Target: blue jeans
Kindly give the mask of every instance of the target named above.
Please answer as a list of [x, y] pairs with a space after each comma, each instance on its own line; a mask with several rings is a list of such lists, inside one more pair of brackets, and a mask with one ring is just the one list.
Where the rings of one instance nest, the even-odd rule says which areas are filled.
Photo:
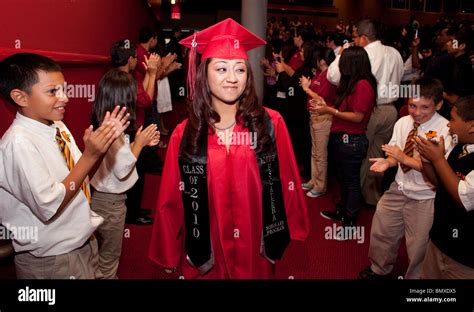
[[344, 215], [350, 218], [356, 218], [357, 214], [360, 209], [362, 202], [362, 196], [360, 180], [360, 170], [362, 162], [366, 157], [368, 146], [368, 140], [365, 134], [360, 134], [356, 135], [340, 133], [331, 133], [330, 138], [329, 146], [335, 162], [336, 173], [337, 179], [341, 187], [341, 200], [337, 207]]

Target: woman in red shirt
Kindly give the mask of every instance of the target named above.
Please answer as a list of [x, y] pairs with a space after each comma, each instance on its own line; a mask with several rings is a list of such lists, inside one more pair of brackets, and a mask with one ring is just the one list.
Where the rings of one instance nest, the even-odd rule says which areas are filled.
[[[351, 47], [343, 51], [339, 64], [341, 79], [334, 101], [334, 107], [328, 106], [322, 97], [312, 101], [312, 110], [319, 114], [332, 114], [333, 118], [329, 147], [336, 163], [337, 177], [341, 187], [341, 200], [335, 211], [322, 211], [321, 215], [326, 218], [343, 222], [344, 227], [354, 227], [357, 214], [361, 206], [362, 197], [360, 185], [360, 170], [361, 164], [367, 153], [368, 141], [366, 134], [367, 125], [374, 107], [376, 98], [376, 80], [371, 71], [371, 67], [367, 52], [361, 47]], [[339, 239], [347, 239], [347, 236], [343, 235]], [[345, 234], [349, 234], [348, 231], [341, 231]]]

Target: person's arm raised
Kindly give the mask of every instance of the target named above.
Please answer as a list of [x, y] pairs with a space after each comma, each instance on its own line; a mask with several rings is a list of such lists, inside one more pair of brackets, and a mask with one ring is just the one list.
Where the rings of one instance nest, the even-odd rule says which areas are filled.
[[112, 113], [107, 112], [102, 125], [94, 131], [92, 125], [86, 129], [83, 138], [85, 146], [85, 150], [81, 157], [72, 169], [69, 174], [62, 182], [65, 186], [66, 192], [63, 201], [53, 217], [50, 219], [53, 219], [60, 214], [69, 203], [79, 190], [81, 190], [81, 186], [86, 177], [95, 164], [108, 149], [115, 139], [119, 137], [128, 126], [129, 124], [128, 120], [129, 114], [126, 114], [126, 109], [125, 107], [121, 109], [118, 105]]

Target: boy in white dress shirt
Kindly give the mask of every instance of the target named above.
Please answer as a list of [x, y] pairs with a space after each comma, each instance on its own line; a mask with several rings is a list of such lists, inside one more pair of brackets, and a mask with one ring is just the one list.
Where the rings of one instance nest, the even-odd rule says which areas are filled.
[[103, 219], [90, 210], [89, 199], [88, 173], [128, 124], [125, 110], [117, 108], [97, 130], [93, 131], [92, 126], [85, 130], [84, 139], [85, 151], [81, 153], [67, 127], [62, 122], [68, 100], [63, 91], [64, 79], [60, 66], [49, 58], [40, 55], [28, 53], [19, 53], [6, 58], [0, 65], [0, 93], [5, 101], [15, 105], [18, 110], [15, 119], [2, 138], [0, 145], [0, 221], [8, 230], [14, 234], [13, 241], [17, 277], [21, 279], [37, 279], [96, 278], [97, 266], [97, 243], [92, 234]]
[[437, 141], [441, 135], [446, 143], [447, 153], [452, 149], [452, 142], [447, 125], [448, 121], [436, 112], [442, 105], [443, 86], [438, 80], [429, 78], [422, 78], [414, 81], [414, 86], [419, 86], [419, 97], [410, 97], [408, 107], [409, 115], [398, 120], [395, 124], [392, 137], [388, 145], [381, 145], [388, 158], [373, 158], [369, 160], [374, 163], [369, 170], [382, 173], [390, 167], [399, 166], [395, 180], [379, 201], [372, 222], [369, 252], [370, 266], [359, 273], [361, 279], [374, 279], [384, 277], [391, 272], [396, 261], [401, 240], [405, 236], [409, 264], [405, 275], [406, 279], [420, 279], [422, 265], [429, 239], [429, 233], [433, 220], [435, 192], [436, 188], [422, 172], [422, 165], [420, 156], [414, 148], [414, 139], [418, 134]]

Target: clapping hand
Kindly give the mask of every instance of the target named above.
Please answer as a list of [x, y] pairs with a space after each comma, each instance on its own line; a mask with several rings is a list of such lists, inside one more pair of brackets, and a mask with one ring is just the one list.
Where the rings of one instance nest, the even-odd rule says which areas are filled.
[[142, 147], [149, 146], [154, 146], [158, 144], [160, 139], [160, 134], [158, 130], [157, 132], [157, 126], [156, 124], [152, 124], [143, 130], [143, 126], [142, 126], [137, 130], [134, 143], [137, 144]]
[[301, 78], [300, 76], [299, 84], [303, 89], [306, 92], [308, 92], [310, 84], [311, 84], [311, 79], [308, 77], [302, 76]]
[[390, 166], [389, 161], [385, 158], [369, 158], [369, 161], [373, 163], [370, 168], [371, 171], [378, 173], [384, 173]]
[[423, 160], [427, 160], [433, 162], [438, 159], [443, 158], [445, 153], [445, 148], [444, 137], [442, 136], [439, 137], [439, 142], [432, 140], [428, 140], [424, 138], [420, 135], [414, 138], [415, 143], [415, 147], [419, 153]]
[[143, 65], [148, 73], [152, 74], [156, 74], [158, 70], [158, 66], [159, 68], [161, 64], [161, 58], [158, 54], [154, 53], [151, 53], [148, 59], [146, 55], [144, 60]]
[[316, 113], [320, 115], [327, 114], [329, 113], [329, 108], [324, 99], [318, 95], [316, 97], [311, 100], [310, 101], [310, 110], [314, 113]]
[[405, 159], [407, 156], [397, 145], [393, 145], [385, 144], [383, 146], [382, 144], [382, 149], [388, 157], [389, 156], [390, 156], [397, 160], [398, 162], [403, 163]]
[[114, 139], [118, 138], [125, 130], [129, 126], [130, 122], [128, 121], [130, 114], [125, 112], [127, 111], [127, 110], [125, 106], [121, 108], [118, 104], [112, 112], [106, 112], [106, 115], [105, 115], [102, 123], [101, 126], [110, 122], [115, 128], [115, 130]]

